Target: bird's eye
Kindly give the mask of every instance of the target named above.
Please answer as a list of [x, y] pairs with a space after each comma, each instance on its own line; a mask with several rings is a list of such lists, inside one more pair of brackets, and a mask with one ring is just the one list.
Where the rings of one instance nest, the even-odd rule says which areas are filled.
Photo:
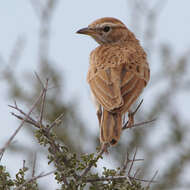
[[110, 31], [110, 27], [109, 26], [105, 26], [103, 29], [104, 32], [109, 32]]

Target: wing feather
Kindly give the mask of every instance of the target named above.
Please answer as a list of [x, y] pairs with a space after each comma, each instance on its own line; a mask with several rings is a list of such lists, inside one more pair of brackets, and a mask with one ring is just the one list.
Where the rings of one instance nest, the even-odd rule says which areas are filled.
[[[106, 82], [101, 79], [100, 75], [95, 76], [89, 83], [91, 88], [97, 99], [100, 104], [108, 110], [110, 111], [121, 106], [123, 104], [123, 100], [121, 95], [120, 84], [119, 80], [116, 79], [117, 73], [113, 68], [109, 69], [103, 71], [106, 73], [107, 73], [107, 80]], [[101, 73], [103, 73], [102, 71]]]
[[124, 95], [126, 94], [132, 90], [134, 90], [132, 89], [136, 87], [135, 86], [138, 81], [137, 77], [134, 76], [132, 79], [121, 88], [121, 92], [122, 96], [126, 96]]
[[129, 110], [130, 107], [138, 97], [141, 93], [144, 87], [144, 81], [142, 79], [138, 79], [137, 81], [131, 90], [126, 93], [123, 97], [124, 102], [124, 106], [123, 106], [118, 110], [116, 110], [122, 113], [124, 113]]
[[[116, 45], [115, 50], [112, 46], [110, 50], [106, 47], [106, 54], [101, 52], [105, 52], [104, 47], [100, 46], [100, 47], [94, 50], [91, 55], [90, 60], [90, 65], [88, 73], [87, 79], [90, 85], [90, 87], [95, 97], [100, 104], [108, 111], [118, 112], [118, 111], [123, 113], [127, 111], [131, 105], [138, 97], [149, 80], [150, 74], [147, 62], [146, 61], [146, 55], [145, 57], [142, 51], [142, 59], [140, 63], [139, 58], [135, 60], [135, 56], [131, 54], [137, 52], [133, 51], [130, 51], [117, 46]], [[117, 53], [119, 50], [119, 54]]]

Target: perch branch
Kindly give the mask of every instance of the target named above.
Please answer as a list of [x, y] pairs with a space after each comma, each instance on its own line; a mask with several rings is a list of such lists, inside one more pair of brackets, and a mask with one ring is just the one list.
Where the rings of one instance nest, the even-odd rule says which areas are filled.
[[[83, 179], [87, 182], [91, 182], [104, 181], [108, 181], [112, 180], [110, 181], [119, 180], [128, 180], [129, 177], [130, 179], [144, 182], [148, 182], [149, 184], [150, 180], [144, 179], [140, 179], [135, 177], [129, 176], [111, 176], [113, 177], [108, 177], [94, 178], [85, 178]], [[151, 183], [157, 183], [157, 181], [151, 181]]]
[[157, 118], [150, 120], [138, 123], [134, 124], [133, 125], [129, 127], [127, 122], [122, 128], [122, 130], [129, 129], [127, 128], [132, 128], [144, 125], [151, 123], [157, 120], [155, 119]]
[[[90, 162], [88, 166], [84, 171], [81, 176], [82, 178], [87, 175], [87, 174], [90, 170], [94, 164], [94, 162]], [[105, 151], [105, 149], [102, 148], [101, 151], [100, 151], [95, 159], [96, 163], [99, 159], [100, 157], [101, 159], [101, 157]], [[106, 145], [106, 150], [107, 148], [107, 147], [110, 145], [106, 144], [105, 147]]]

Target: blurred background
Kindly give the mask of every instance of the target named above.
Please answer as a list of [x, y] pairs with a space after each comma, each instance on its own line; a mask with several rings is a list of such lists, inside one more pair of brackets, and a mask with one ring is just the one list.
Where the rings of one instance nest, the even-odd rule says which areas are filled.
[[[73, 151], [79, 154], [95, 152], [96, 148], [99, 144], [99, 130], [95, 110], [90, 98], [89, 87], [86, 81], [90, 52], [97, 46], [96, 42], [86, 36], [78, 35], [74, 33], [79, 29], [86, 26], [97, 18], [108, 16], [115, 17], [123, 21], [135, 34], [147, 52], [151, 71], [151, 80], [138, 101], [143, 98], [144, 102], [135, 118], [136, 123], [150, 119], [157, 118], [155, 122], [145, 126], [127, 130], [123, 134], [119, 144], [110, 150], [110, 154], [105, 156], [99, 163], [98, 170], [102, 172], [102, 167], [115, 168], [121, 165], [127, 151], [132, 154], [137, 146], [138, 150], [137, 158], [145, 158], [143, 162], [135, 163], [136, 169], [140, 169], [139, 177], [150, 179], [158, 169], [157, 179], [159, 183], [152, 185], [152, 190], [183, 190], [190, 189], [190, 114], [189, 110], [190, 106], [190, 27], [189, 23], [190, 15], [190, 2], [185, 0], [151, 0], [98, 0], [94, 1], [54, 0], [7, 0], [0, 2], [0, 21], [1, 25], [0, 36], [0, 104], [1, 122], [0, 131], [0, 146], [1, 148], [20, 123], [9, 113], [13, 111], [7, 106], [15, 101], [24, 109], [28, 110], [31, 104], [39, 94], [40, 86], [35, 76], [35, 71], [44, 82], [49, 77], [49, 89], [46, 102], [45, 119], [48, 124], [62, 113], [65, 115], [62, 126], [55, 129], [59, 139]], [[47, 165], [47, 151], [39, 146], [34, 136], [34, 129], [30, 126], [24, 126], [5, 153], [1, 161], [10, 173], [14, 175], [22, 165], [24, 159], [27, 166], [33, 165], [35, 152], [37, 156], [37, 173], [44, 171], [50, 171], [53, 167]], [[40, 189], [56, 189], [57, 185], [53, 182], [52, 177], [40, 179]], [[38, 118], [39, 109], [32, 113]]]

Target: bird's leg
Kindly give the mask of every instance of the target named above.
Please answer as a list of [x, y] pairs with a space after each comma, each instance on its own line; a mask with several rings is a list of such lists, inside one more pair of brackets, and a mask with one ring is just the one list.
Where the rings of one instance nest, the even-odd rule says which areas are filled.
[[133, 111], [129, 111], [128, 114], [128, 120], [126, 124], [126, 128], [132, 128], [132, 127], [134, 124], [134, 116], [140, 107], [143, 102], [143, 100], [141, 100], [141, 101], [135, 110], [136, 111], [131, 112]]
[[99, 124], [99, 126], [101, 126], [101, 122], [102, 112], [101, 106], [98, 107], [100, 108], [98, 108], [96, 113], [98, 118]]
[[101, 126], [101, 122], [102, 112], [102, 108], [100, 104], [98, 102], [94, 94], [91, 92], [91, 96], [96, 108], [96, 112], [99, 123], [99, 128]]
[[101, 143], [101, 147], [100, 152], [104, 153], [109, 154], [108, 149], [110, 145], [108, 144], [110, 143]]
[[134, 112], [130, 111], [129, 110], [128, 115], [127, 128], [132, 128], [132, 126], [134, 123], [134, 114], [135, 116]]

